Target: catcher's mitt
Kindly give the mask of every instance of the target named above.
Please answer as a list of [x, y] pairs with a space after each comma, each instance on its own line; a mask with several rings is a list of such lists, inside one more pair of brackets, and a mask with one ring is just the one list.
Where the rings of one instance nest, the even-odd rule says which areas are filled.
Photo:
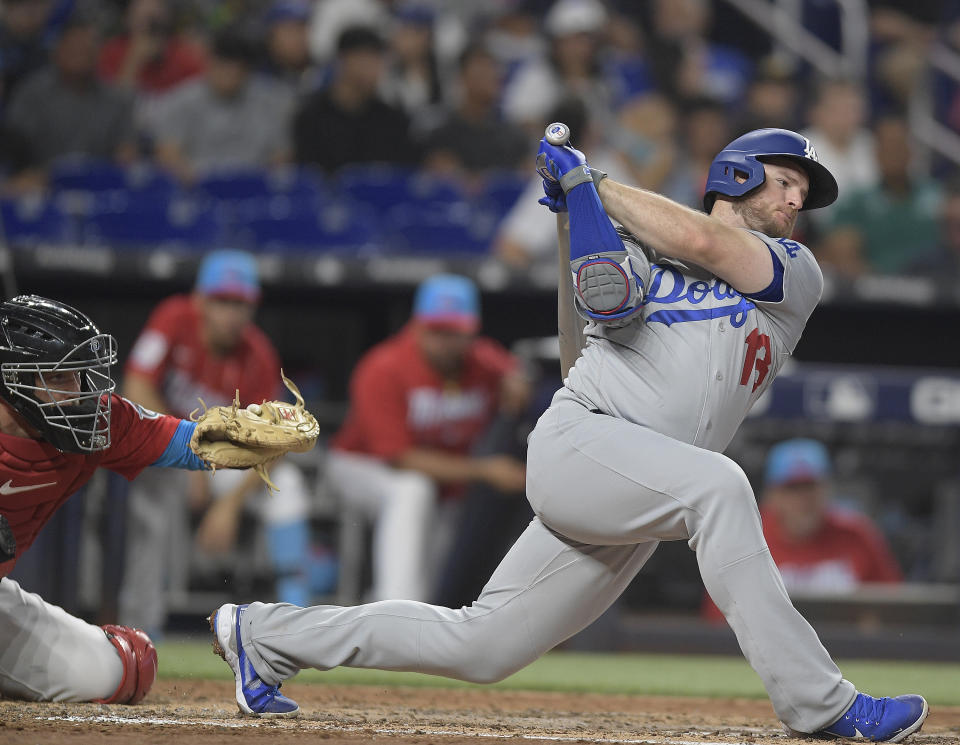
[[270, 480], [266, 467], [288, 452], [305, 452], [313, 447], [319, 435], [319, 426], [315, 418], [305, 408], [303, 399], [297, 387], [281, 372], [282, 381], [296, 398], [296, 406], [280, 401], [265, 401], [260, 404], [251, 404], [244, 408], [240, 407], [238, 390], [232, 406], [221, 406], [209, 408], [200, 400], [203, 410], [198, 417], [196, 409], [190, 418], [198, 424], [189, 443], [191, 448], [213, 471], [217, 468], [254, 468], [272, 490], [278, 489]]

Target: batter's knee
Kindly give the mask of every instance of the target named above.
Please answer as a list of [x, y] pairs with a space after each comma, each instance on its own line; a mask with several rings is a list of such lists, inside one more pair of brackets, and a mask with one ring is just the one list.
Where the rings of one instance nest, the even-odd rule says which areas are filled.
[[464, 657], [460, 663], [462, 678], [470, 682], [485, 684], [498, 682], [508, 677], [533, 662], [546, 650], [540, 651], [533, 649], [529, 643], [524, 642], [525, 634], [513, 623], [500, 623], [497, 619], [497, 613], [492, 613], [471, 622], [470, 631], [461, 647]]
[[107, 625], [102, 627], [108, 639], [117, 651], [123, 666], [123, 671], [121, 681], [115, 692], [110, 697], [96, 701], [98, 703], [136, 704], [146, 696], [156, 679], [158, 662], [156, 650], [149, 636], [141, 630], [125, 626]]

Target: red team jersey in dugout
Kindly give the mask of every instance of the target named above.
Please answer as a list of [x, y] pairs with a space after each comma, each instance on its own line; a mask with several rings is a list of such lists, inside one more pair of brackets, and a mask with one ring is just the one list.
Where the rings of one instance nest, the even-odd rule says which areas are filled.
[[334, 448], [389, 460], [414, 447], [434, 448], [454, 453], [465, 454], [490, 422], [498, 406], [500, 382], [504, 374], [516, 366], [515, 359], [499, 344], [487, 338], [477, 338], [469, 348], [460, 379], [454, 383], [447, 382], [429, 366], [418, 349], [413, 328], [409, 326], [398, 334], [371, 349], [358, 363], [350, 383], [350, 408], [345, 423], [331, 443]]
[[[28, 549], [42, 528], [54, 513], [70, 496], [87, 483], [98, 466], [110, 469], [131, 480], [163, 454], [179, 423], [179, 419], [149, 412], [119, 396], [113, 395], [111, 419], [111, 445], [106, 450], [90, 454], [65, 453], [42, 441], [0, 433], [0, 514], [6, 515], [15, 535], [18, 557]], [[12, 570], [16, 560], [0, 564], [0, 577], [5, 576]]]
[[201, 320], [198, 309], [191, 296], [178, 295], [161, 302], [154, 310], [136, 342], [126, 365], [126, 370], [147, 376], [162, 393], [173, 414], [185, 418], [199, 406], [198, 398], [202, 398], [207, 406], [230, 404], [239, 388], [241, 405], [278, 398], [280, 383], [280, 363], [276, 350], [263, 332], [252, 324], [248, 325], [237, 348], [227, 357], [215, 357], [208, 353], [201, 337]]

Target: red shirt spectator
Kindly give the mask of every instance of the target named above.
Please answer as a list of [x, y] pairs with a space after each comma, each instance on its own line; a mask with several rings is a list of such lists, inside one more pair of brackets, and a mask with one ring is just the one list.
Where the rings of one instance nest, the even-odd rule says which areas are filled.
[[202, 48], [174, 32], [169, 5], [163, 0], [132, 0], [127, 8], [126, 19], [126, 33], [108, 40], [102, 47], [99, 60], [99, 74], [103, 80], [123, 84], [147, 94], [163, 93], [183, 82], [201, 74], [205, 68], [205, 56]]
[[200, 305], [203, 301], [194, 296], [178, 295], [161, 302], [154, 310], [136, 343], [127, 362], [126, 371], [146, 376], [163, 395], [170, 412], [186, 418], [198, 405], [198, 396], [209, 406], [229, 404], [239, 388], [242, 404], [277, 398], [280, 365], [277, 352], [265, 334], [252, 324], [246, 324], [237, 345], [221, 356], [211, 354], [204, 341]]
[[[771, 449], [767, 462], [761, 518], [765, 537], [774, 560], [782, 575], [788, 592], [840, 593], [850, 591], [865, 582], [898, 582], [902, 580], [901, 571], [880, 532], [866, 516], [829, 506], [828, 479], [831, 471], [829, 457], [823, 445], [815, 440], [793, 439], [781, 443]], [[705, 596], [701, 614], [710, 621], [722, 621], [723, 616], [709, 597]]]
[[462, 367], [456, 381], [445, 379], [424, 357], [417, 343], [415, 327], [408, 325], [400, 333], [376, 346], [361, 359], [353, 374], [351, 384], [351, 408], [344, 426], [333, 440], [333, 447], [390, 460], [412, 447], [428, 447], [465, 455], [478, 436], [490, 422], [497, 408], [502, 376], [517, 366], [514, 359], [499, 343], [487, 338], [473, 338], [464, 356]]

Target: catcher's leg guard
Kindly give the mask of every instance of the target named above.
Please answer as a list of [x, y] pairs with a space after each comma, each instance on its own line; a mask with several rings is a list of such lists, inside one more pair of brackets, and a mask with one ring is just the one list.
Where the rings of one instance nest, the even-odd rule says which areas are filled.
[[109, 698], [97, 700], [96, 703], [109, 703], [136, 704], [146, 696], [156, 678], [158, 662], [156, 650], [148, 635], [142, 630], [120, 625], [106, 625], [102, 627], [108, 639], [119, 653], [123, 666], [123, 673], [121, 681], [117, 689]]

